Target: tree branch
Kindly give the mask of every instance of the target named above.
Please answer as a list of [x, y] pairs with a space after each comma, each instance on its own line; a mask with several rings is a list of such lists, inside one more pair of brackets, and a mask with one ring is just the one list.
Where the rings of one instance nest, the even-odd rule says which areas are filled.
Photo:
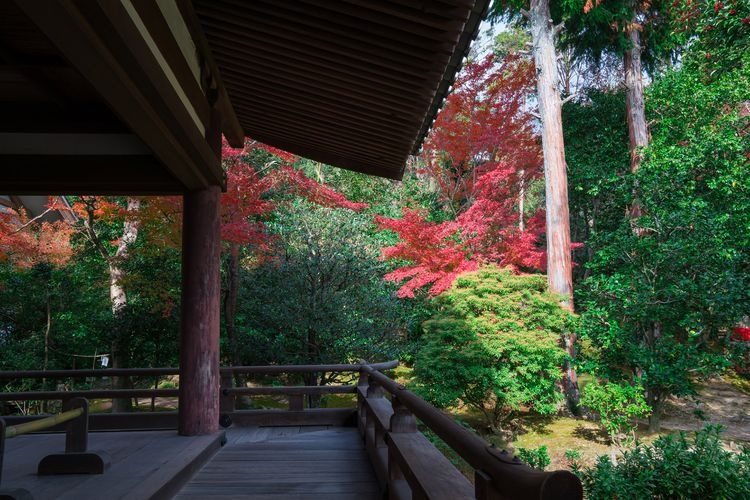
[[21, 231], [53, 210], [52, 208], [47, 208], [46, 210], [37, 216], [33, 218], [21, 226], [13, 232], [13, 234], [17, 233]]
[[530, 12], [522, 8], [521, 10], [520, 8], [520, 14], [521, 12], [522, 16], [529, 20], [531, 20], [531, 16]]

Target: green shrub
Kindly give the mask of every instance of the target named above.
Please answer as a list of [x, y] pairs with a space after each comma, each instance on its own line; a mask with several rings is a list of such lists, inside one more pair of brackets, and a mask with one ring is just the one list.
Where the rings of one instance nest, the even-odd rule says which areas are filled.
[[537, 448], [522, 448], [520, 447], [516, 449], [516, 456], [532, 468], [543, 470], [550, 465], [551, 461], [547, 446], [544, 445]]
[[659, 438], [650, 446], [640, 444], [630, 451], [626, 451], [616, 465], [608, 456], [601, 456], [595, 466], [578, 471], [588, 498], [592, 500], [603, 499], [735, 499], [739, 500], [750, 498], [750, 449], [745, 448], [741, 453], [733, 453], [725, 450], [719, 438], [721, 426], [707, 426], [690, 440], [684, 432]]
[[601, 383], [596, 381], [586, 385], [582, 393], [580, 404], [598, 414], [601, 425], [615, 445], [621, 445], [624, 436], [631, 434], [635, 427], [634, 418], [639, 417], [644, 418], [650, 414], [650, 409], [645, 400], [643, 393], [643, 388], [639, 385], [631, 385], [627, 383], [619, 383], [609, 382]]
[[442, 407], [464, 404], [480, 410], [492, 432], [498, 432], [511, 416], [523, 406], [542, 414], [554, 413], [562, 397], [556, 385], [562, 375], [561, 367], [567, 355], [560, 345], [561, 334], [573, 328], [574, 317], [559, 305], [558, 298], [547, 292], [546, 278], [540, 275], [517, 275], [507, 270], [488, 267], [458, 277], [451, 288], [436, 298], [437, 314], [424, 324], [424, 344], [417, 356], [414, 371], [417, 391], [430, 402]]

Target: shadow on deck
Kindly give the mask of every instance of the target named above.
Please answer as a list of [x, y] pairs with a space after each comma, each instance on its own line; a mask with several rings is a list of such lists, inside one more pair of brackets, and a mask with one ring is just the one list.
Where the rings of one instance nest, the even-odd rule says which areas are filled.
[[274, 427], [232, 428], [227, 430], [227, 443], [185, 486], [175, 498], [182, 500], [194, 500], [206, 498], [229, 499], [249, 498], [258, 499], [302, 499], [306, 500], [329, 499], [380, 499], [380, 489], [375, 475], [356, 428], [311, 426], [296, 427]]
[[3, 488], [25, 488], [35, 500], [83, 500], [120, 499], [138, 500], [170, 498], [204, 464], [219, 450], [223, 433], [206, 436], [188, 437], [178, 436], [175, 431], [141, 431], [137, 432], [100, 432], [90, 434], [89, 441], [91, 450], [105, 450], [111, 458], [111, 467], [102, 475], [79, 474], [71, 475], [40, 476], [36, 474], [38, 461], [45, 455], [59, 452], [65, 448], [65, 434], [39, 434], [22, 436], [8, 441], [3, 472]]
[[8, 487], [28, 489], [35, 500], [165, 499], [177, 494], [177, 499], [236, 498], [271, 499], [374, 499], [380, 496], [378, 483], [356, 428], [320, 426], [290, 426], [286, 427], [239, 427], [226, 430], [226, 446], [220, 448], [223, 433], [199, 437], [180, 437], [173, 431], [112, 432], [91, 433], [90, 438], [91, 448], [106, 450], [112, 459], [112, 466], [102, 475], [37, 476], [36, 469], [39, 459], [47, 454], [60, 451], [64, 446], [64, 435], [52, 434], [22, 436], [8, 442], [3, 482]]

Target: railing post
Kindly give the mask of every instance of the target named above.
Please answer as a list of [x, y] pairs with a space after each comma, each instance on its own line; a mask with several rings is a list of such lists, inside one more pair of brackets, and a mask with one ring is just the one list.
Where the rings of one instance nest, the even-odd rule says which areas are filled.
[[389, 429], [389, 422], [384, 421], [375, 413], [377, 408], [382, 408], [383, 404], [388, 402], [384, 397], [385, 391], [378, 381], [370, 374], [368, 377], [368, 383], [366, 394], [365, 410], [367, 413], [367, 417], [365, 425], [365, 447], [372, 464], [381, 487], [385, 491], [388, 484], [388, 448], [385, 440]]
[[390, 432], [396, 433], [417, 432], [417, 427], [416, 420], [411, 412], [403, 403], [399, 398], [397, 394], [393, 394], [391, 402], [394, 412], [390, 419]]
[[235, 409], [235, 404], [236, 396], [228, 390], [234, 388], [234, 380], [233, 373], [230, 369], [222, 372], [221, 377], [221, 388], [220, 407], [220, 411], [222, 414], [227, 413], [232, 413]]
[[368, 375], [368, 386], [366, 394], [367, 398], [384, 398], [384, 391], [382, 387], [373, 377]]
[[493, 484], [490, 476], [480, 469], [475, 469], [475, 495], [478, 500], [502, 500], [502, 497]]
[[226, 370], [221, 372], [220, 403], [220, 412], [219, 423], [224, 429], [232, 425], [232, 414], [235, 410], [236, 400], [236, 395], [230, 391], [234, 386], [234, 376], [232, 370]]
[[76, 397], [67, 401], [63, 409], [65, 411], [81, 408], [83, 412], [81, 416], [68, 422], [66, 430], [66, 444], [65, 453], [81, 453], [87, 451], [88, 441], [88, 415], [89, 404], [86, 398]]
[[[398, 393], [392, 393], [391, 402], [393, 413], [390, 419], [390, 429], [389, 434], [412, 433], [417, 431], [417, 425], [416, 420], [411, 412], [398, 397]], [[387, 444], [388, 448], [388, 491], [392, 498], [398, 498], [408, 495], [398, 483], [404, 484], [405, 478], [395, 450], [391, 440], [388, 440]]]
[[77, 474], [102, 474], [109, 467], [111, 460], [108, 454], [102, 451], [88, 451], [88, 401], [84, 398], [77, 397], [70, 400], [65, 404], [69, 406], [65, 410], [73, 410], [77, 408], [82, 408], [82, 414], [69, 422], [66, 429], [66, 445], [64, 453], [51, 454], [44, 457], [40, 460], [37, 470], [38, 475]]
[[304, 411], [304, 394], [293, 394], [288, 396], [288, 411]]
[[[376, 419], [367, 417], [365, 431], [365, 444], [373, 457], [377, 452], [376, 448], [385, 446], [384, 437], [387, 430], [379, 429], [376, 423]], [[370, 376], [368, 376], [368, 385], [366, 393], [366, 397], [368, 400], [373, 399], [380, 399], [384, 398], [384, 389]]]
[[357, 420], [359, 433], [364, 439], [366, 430], [367, 414], [364, 404], [364, 398], [361, 393], [362, 391], [366, 391], [368, 386], [368, 376], [363, 367], [360, 367], [359, 376], [357, 386]]

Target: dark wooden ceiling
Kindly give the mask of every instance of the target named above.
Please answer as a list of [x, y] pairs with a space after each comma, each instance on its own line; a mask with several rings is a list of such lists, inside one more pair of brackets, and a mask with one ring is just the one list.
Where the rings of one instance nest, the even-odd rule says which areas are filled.
[[[112, 154], [78, 154], [74, 152], [89, 146], [78, 143], [84, 139], [97, 142], [100, 137], [133, 138], [130, 130], [110, 108], [89, 81], [80, 74], [19, 7], [14, 2], [0, 1], [0, 165], [0, 191], [4, 194], [63, 194], [136, 193], [151, 194], [181, 192], [184, 188], [146, 148], [140, 153], [123, 156]], [[8, 152], [8, 136], [43, 138], [38, 154], [16, 154]], [[66, 154], [54, 154], [56, 150], [65, 150]]]
[[279, 148], [322, 162], [349, 169], [400, 180], [407, 157], [417, 152], [452, 82], [489, 2], [480, 0], [193, 0], [194, 8], [230, 99], [246, 135]]

